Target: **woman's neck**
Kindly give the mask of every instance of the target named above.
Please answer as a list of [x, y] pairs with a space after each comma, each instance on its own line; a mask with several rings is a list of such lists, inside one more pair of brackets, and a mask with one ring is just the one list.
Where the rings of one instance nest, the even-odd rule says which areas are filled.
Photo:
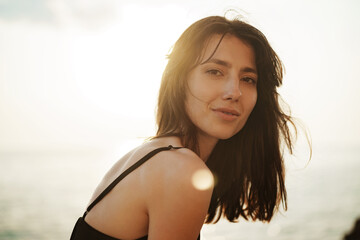
[[213, 149], [218, 141], [218, 139], [207, 135], [201, 134], [199, 133], [197, 137], [199, 149], [199, 155], [201, 159], [205, 162], [207, 161]]

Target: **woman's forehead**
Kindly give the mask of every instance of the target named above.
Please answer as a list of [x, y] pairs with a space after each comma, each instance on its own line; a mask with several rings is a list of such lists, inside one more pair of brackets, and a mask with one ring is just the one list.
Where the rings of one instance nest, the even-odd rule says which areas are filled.
[[224, 34], [213, 34], [206, 39], [205, 43], [201, 52], [200, 60], [200, 64], [201, 63], [209, 59], [213, 55], [214, 55], [217, 49], [217, 48], [221, 43], [223, 38], [225, 37]]
[[225, 52], [233, 54], [238, 49], [239, 45], [243, 46], [241, 49], [246, 52], [251, 59], [249, 59], [252, 63], [255, 59], [255, 57], [252, 45], [240, 38], [232, 34], [226, 33], [224, 34], [215, 34], [209, 37], [204, 46], [200, 57], [199, 58], [199, 64], [202, 64], [219, 55], [223, 55]]

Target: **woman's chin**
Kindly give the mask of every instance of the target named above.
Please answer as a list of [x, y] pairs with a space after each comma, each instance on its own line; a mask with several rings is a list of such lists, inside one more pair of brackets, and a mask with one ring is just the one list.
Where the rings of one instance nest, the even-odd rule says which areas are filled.
[[222, 140], [226, 140], [231, 138], [237, 134], [242, 130], [240, 128], [240, 130], [233, 132], [219, 134], [218, 139]]
[[223, 133], [218, 135], [217, 138], [220, 140], [225, 140], [229, 139], [238, 133], [238, 132], [233, 133], [233, 132], [231, 133]]

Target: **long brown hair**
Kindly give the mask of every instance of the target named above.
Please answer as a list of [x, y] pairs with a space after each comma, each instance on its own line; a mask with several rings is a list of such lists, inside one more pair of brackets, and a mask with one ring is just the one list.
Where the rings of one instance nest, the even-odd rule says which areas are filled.
[[218, 141], [206, 163], [216, 178], [216, 182], [206, 220], [207, 223], [218, 221], [223, 214], [229, 221], [234, 221], [241, 216], [247, 219], [270, 221], [275, 211], [282, 201], [286, 210], [287, 197], [284, 181], [284, 166], [281, 146], [284, 143], [292, 153], [292, 140], [289, 125], [293, 126], [296, 133], [296, 128], [290, 116], [283, 112], [279, 104], [279, 95], [276, 88], [282, 84], [283, 72], [282, 63], [262, 33], [254, 27], [240, 20], [231, 20], [218, 16], [212, 16], [200, 20], [192, 24], [179, 38], [168, 57], [168, 63], [163, 74], [159, 94], [157, 112], [157, 119], [158, 129], [156, 137], [173, 136], [179, 136], [184, 146], [198, 153], [198, 145], [196, 137], [196, 128], [187, 115], [185, 108], [185, 103], [187, 88], [187, 75], [193, 67], [200, 63], [203, 51], [210, 37], [216, 34], [230, 34], [250, 44], [254, 49], [258, 74], [258, 82], [257, 86], [258, 96], [257, 102], [243, 129], [229, 139]]

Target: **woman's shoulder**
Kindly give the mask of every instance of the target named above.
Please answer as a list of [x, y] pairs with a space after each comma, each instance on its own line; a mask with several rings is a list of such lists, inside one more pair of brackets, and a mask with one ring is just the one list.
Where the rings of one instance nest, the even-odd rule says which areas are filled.
[[153, 150], [170, 146], [172, 147], [158, 153], [151, 158], [153, 158], [160, 163], [165, 165], [170, 164], [180, 164], [184, 166], [184, 167], [188, 166], [188, 167], [197, 165], [201, 166], [206, 167], [206, 164], [200, 159], [198, 155], [191, 150], [187, 148], [183, 147], [180, 141], [177, 137], [163, 137], [165, 138], [155, 139], [148, 142], [136, 149], [137, 152], [141, 152], [142, 155], [147, 152], [151, 152]]
[[197, 235], [204, 221], [209, 205], [213, 188], [213, 177], [206, 165], [193, 151], [185, 148], [173, 149], [167, 151], [163, 151], [155, 155], [143, 170], [141, 174], [142, 182], [142, 196], [144, 196], [147, 213], [150, 219], [149, 235], [151, 235], [158, 239], [161, 239], [178, 234], [182, 234], [185, 236], [193, 236]]
[[[148, 165], [144, 170], [144, 174], [146, 177], [165, 178], [168, 180], [175, 178], [185, 179], [194, 172], [201, 170], [206, 171], [210, 171], [202, 159], [196, 154], [191, 150], [187, 148], [182, 148], [178, 149], [172, 148], [160, 152], [153, 156]], [[172, 146], [177, 147], [177, 144]]]
[[176, 149], [172, 149], [160, 152], [152, 157], [151, 161], [148, 162], [146, 167], [140, 170], [143, 185], [146, 189], [151, 190], [151, 193], [158, 191], [165, 193], [170, 193], [174, 188], [181, 189], [182, 194], [192, 194], [200, 191], [203, 193], [208, 192], [212, 192], [213, 184], [213, 177], [211, 172], [201, 158], [191, 150], [186, 148]]

